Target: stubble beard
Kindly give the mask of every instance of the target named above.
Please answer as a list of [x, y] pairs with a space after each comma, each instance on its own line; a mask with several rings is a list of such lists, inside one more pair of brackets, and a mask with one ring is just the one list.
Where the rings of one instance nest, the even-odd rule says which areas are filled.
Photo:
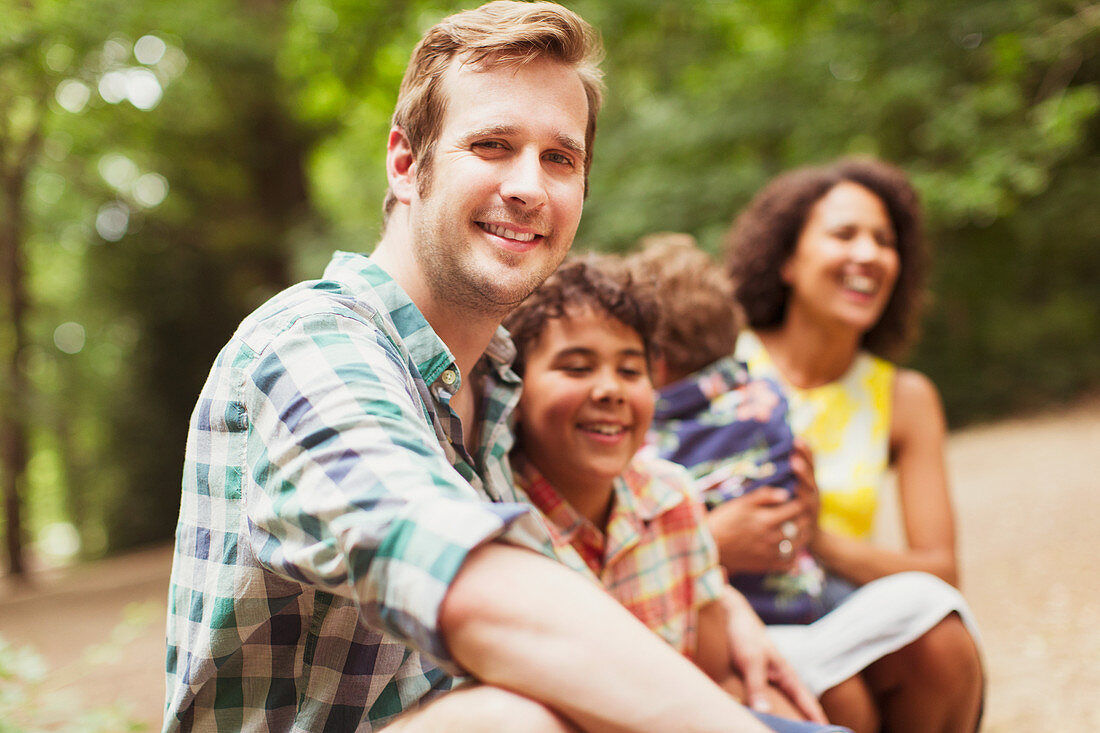
[[[469, 244], [466, 231], [460, 231], [467, 226], [477, 227], [467, 220], [457, 224], [446, 224], [441, 216], [423, 218], [414, 227], [414, 254], [428, 286], [436, 299], [456, 310], [476, 315], [489, 315], [502, 319], [540, 285], [556, 268], [560, 260], [546, 261], [537, 270], [523, 272], [522, 259], [538, 255], [534, 252], [519, 253], [497, 248], [489, 253]], [[478, 211], [473, 220], [491, 220], [501, 218], [532, 225], [539, 216], [505, 209]], [[558, 247], [551, 232], [537, 247]], [[548, 231], [548, 227], [539, 226], [541, 231]]]

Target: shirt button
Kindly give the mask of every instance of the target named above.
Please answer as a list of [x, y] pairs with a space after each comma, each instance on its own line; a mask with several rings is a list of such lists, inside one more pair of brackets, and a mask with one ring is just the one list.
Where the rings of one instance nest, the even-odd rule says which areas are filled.
[[441, 375], [441, 379], [443, 383], [449, 386], [454, 384], [457, 379], [457, 374], [452, 370], [449, 369], [444, 371]]

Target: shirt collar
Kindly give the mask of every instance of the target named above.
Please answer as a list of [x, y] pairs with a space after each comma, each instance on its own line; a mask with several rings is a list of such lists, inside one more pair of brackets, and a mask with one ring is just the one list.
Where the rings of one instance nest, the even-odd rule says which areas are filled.
[[603, 539], [605, 559], [610, 559], [636, 542], [644, 526], [684, 500], [683, 494], [675, 489], [672, 483], [662, 479], [659, 471], [650, 470], [650, 461], [632, 460], [622, 475], [615, 479], [612, 504], [606, 534], [577, 512], [525, 456], [513, 456], [513, 466], [517, 482], [521, 484], [529, 499], [553, 523], [558, 535], [570, 543], [582, 529]]
[[732, 355], [728, 355], [692, 374], [659, 390], [655, 408], [655, 420], [668, 420], [694, 416], [702, 410], [716, 397], [744, 385], [748, 380], [747, 366]]
[[[446, 369], [454, 367], [454, 357], [445, 343], [441, 340], [405, 291], [387, 272], [367, 256], [357, 253], [338, 251], [333, 256], [324, 272], [323, 279], [316, 287], [323, 287], [326, 281], [337, 281], [356, 298], [370, 303], [393, 327], [426, 383], [433, 384]], [[520, 380], [510, 368], [517, 352], [506, 330], [499, 326], [483, 355], [502, 382], [519, 385]]]
[[665, 478], [662, 471], [658, 470], [659, 465], [670, 465], [659, 459], [643, 459], [635, 456], [616, 484], [616, 502], [629, 510], [645, 522], [649, 523], [681, 502], [683, 498], [682, 492], [677, 489], [672, 481]]

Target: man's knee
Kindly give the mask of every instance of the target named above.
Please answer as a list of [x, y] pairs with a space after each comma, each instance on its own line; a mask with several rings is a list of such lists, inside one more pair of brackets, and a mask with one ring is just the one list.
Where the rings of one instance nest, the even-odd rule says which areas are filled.
[[506, 730], [521, 733], [576, 733], [577, 729], [542, 704], [528, 698], [499, 688], [486, 685], [475, 685], [456, 690], [441, 697], [422, 708], [406, 714], [385, 729], [387, 733], [434, 733], [445, 730], [451, 733], [480, 733], [484, 731]]

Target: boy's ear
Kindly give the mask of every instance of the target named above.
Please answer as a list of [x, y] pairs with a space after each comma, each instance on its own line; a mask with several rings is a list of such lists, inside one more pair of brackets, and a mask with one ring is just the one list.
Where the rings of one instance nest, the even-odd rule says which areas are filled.
[[668, 384], [668, 364], [665, 358], [659, 354], [655, 354], [652, 358], [652, 382], [654, 387], [658, 389]]
[[416, 191], [416, 185], [417, 165], [408, 139], [401, 127], [393, 126], [388, 137], [386, 167], [389, 186], [396, 199], [405, 205], [409, 205]]

